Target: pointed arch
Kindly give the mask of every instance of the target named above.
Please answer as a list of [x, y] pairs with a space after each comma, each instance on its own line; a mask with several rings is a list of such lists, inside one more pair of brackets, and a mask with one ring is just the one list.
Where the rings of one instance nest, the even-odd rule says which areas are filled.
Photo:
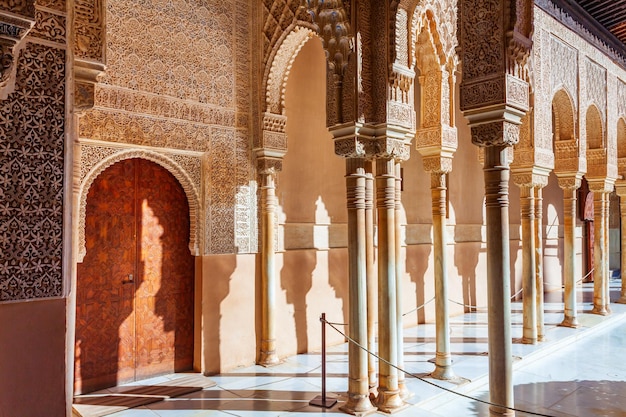
[[623, 158], [626, 164], [626, 117], [619, 117], [617, 124], [617, 153], [618, 161]]
[[587, 145], [587, 149], [592, 150], [598, 150], [605, 149], [606, 145], [604, 124], [602, 118], [601, 112], [595, 104], [589, 106], [586, 112], [585, 125], [585, 129]]
[[138, 158], [147, 160], [155, 163], [161, 166], [167, 170], [178, 180], [186, 194], [189, 206], [190, 226], [190, 236], [189, 249], [192, 255], [197, 256], [200, 254], [199, 245], [201, 233], [199, 210], [200, 210], [200, 202], [199, 193], [188, 173], [173, 160], [159, 153], [143, 150], [122, 150], [103, 159], [98, 164], [94, 165], [84, 178], [80, 186], [78, 198], [79, 202], [78, 237], [78, 249], [77, 262], [82, 262], [86, 253], [85, 230], [85, 223], [87, 203], [87, 197], [90, 188], [95, 179], [105, 170], [117, 162], [128, 159]]
[[284, 110], [285, 90], [290, 71], [294, 61], [304, 44], [314, 37], [318, 35], [308, 28], [296, 26], [285, 38], [280, 44], [276, 53], [271, 62], [266, 84], [265, 94], [266, 106], [266, 110], [273, 114], [284, 115]]

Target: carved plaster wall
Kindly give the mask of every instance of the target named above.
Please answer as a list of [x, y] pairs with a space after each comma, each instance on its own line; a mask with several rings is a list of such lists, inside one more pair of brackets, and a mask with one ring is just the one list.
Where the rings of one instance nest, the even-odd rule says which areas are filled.
[[[536, 88], [535, 106], [551, 110], [553, 103], [558, 114], [559, 131], [572, 131], [576, 142], [569, 144], [560, 144], [568, 149], [569, 154], [575, 148], [578, 152], [578, 165], [573, 158], [562, 169], [573, 170], [577, 165], [577, 170], [582, 173], [593, 170], [589, 164], [603, 164], [601, 170], [608, 178], [615, 178], [617, 174], [617, 151], [616, 134], [617, 118], [624, 106], [618, 96], [624, 93], [622, 80], [626, 77], [626, 71], [620, 67], [606, 55], [598, 40], [591, 42], [579, 35], [592, 36], [586, 30], [567, 18], [554, 6], [541, 1], [541, 7], [535, 7], [535, 33], [541, 32], [540, 36], [549, 38], [549, 43], [541, 42], [541, 50], [548, 52], [539, 56], [540, 64], [535, 63], [535, 67], [539, 66], [550, 74], [550, 87], [544, 90]], [[590, 131], [603, 131], [604, 160], [597, 159], [600, 154], [593, 156], [587, 155], [587, 114], [592, 105], [596, 110], [598, 115], [591, 123]], [[540, 122], [541, 128], [535, 130], [535, 136], [552, 137], [552, 111], [536, 112], [536, 121]], [[549, 7], [570, 24], [576, 26], [576, 32], [562, 24], [541, 8]], [[569, 115], [566, 119], [562, 114], [567, 113], [563, 107], [572, 106], [574, 129], [567, 128], [565, 123], [569, 123]], [[557, 99], [558, 94], [566, 94], [568, 100]], [[614, 109], [608, 107], [608, 103], [617, 103]]]
[[[0, 220], [0, 301], [13, 301], [64, 296], [63, 261], [64, 242], [63, 238], [65, 138], [66, 28], [64, 2], [56, 9], [35, 9], [36, 22], [18, 56], [14, 91], [0, 103], [0, 179]], [[17, 6], [25, 2], [12, 3]]]
[[[105, 157], [112, 148], [151, 158], [159, 155], [172, 163], [163, 164], [176, 176], [189, 179], [188, 195], [197, 195], [198, 201], [192, 203], [197, 207], [196, 222], [192, 222], [192, 251], [199, 254], [256, 252], [257, 246], [255, 185], [250, 143], [251, 59], [251, 5], [245, 0], [218, 1], [181, 0], [176, 2], [157, 0], [138, 2], [131, 0], [106, 0], [106, 53], [107, 69], [94, 87], [94, 108], [82, 113], [78, 124], [79, 137], [90, 146], [102, 148], [91, 154]], [[82, 0], [87, 9], [98, 7], [102, 0]], [[250, 213], [244, 215], [241, 208], [245, 203]], [[182, 157], [190, 150], [195, 156]], [[101, 164], [103, 160], [89, 162]]]

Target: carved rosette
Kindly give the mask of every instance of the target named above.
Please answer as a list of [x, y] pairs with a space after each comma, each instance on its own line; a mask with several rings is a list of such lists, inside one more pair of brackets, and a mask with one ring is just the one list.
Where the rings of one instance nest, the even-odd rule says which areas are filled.
[[12, 91], [14, 86], [16, 69], [16, 63], [18, 55], [24, 39], [33, 27], [35, 23], [35, 0], [17, 0], [13, 1], [4, 1], [0, 2], [0, 98], [6, 98]]

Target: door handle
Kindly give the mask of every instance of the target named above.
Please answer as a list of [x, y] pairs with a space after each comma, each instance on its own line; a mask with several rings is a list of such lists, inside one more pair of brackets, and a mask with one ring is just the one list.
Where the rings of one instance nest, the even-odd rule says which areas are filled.
[[126, 278], [122, 280], [122, 284], [126, 284], [133, 283], [134, 281], [134, 279], [133, 274], [128, 274], [127, 278]]

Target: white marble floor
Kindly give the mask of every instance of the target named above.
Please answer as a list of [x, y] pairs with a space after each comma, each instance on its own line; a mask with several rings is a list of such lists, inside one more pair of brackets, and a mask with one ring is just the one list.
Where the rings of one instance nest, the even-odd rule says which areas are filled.
[[[560, 293], [550, 294], [546, 299], [546, 341], [535, 345], [524, 345], [515, 340], [521, 337], [521, 303], [512, 303], [515, 404], [516, 408], [554, 417], [626, 416], [626, 305], [612, 304], [612, 315], [604, 317], [589, 314], [592, 284], [585, 284], [579, 291], [579, 317], [582, 326], [575, 330], [556, 326], [562, 319]], [[338, 404], [327, 410], [309, 405], [309, 401], [321, 393], [321, 357], [314, 353], [290, 357], [272, 368], [253, 366], [210, 377], [217, 385], [191, 394], [112, 414], [111, 417], [188, 417], [231, 416], [280, 417], [341, 415], [339, 408], [344, 401], [347, 388], [347, 344], [329, 348], [327, 360], [327, 394], [339, 400]], [[458, 384], [433, 380], [426, 376], [435, 368], [431, 361], [435, 351], [433, 325], [422, 325], [404, 331], [405, 370], [433, 383], [481, 400], [488, 400], [487, 316], [480, 311], [451, 319], [451, 339], [455, 373], [462, 379]], [[407, 375], [405, 384], [413, 394], [407, 401], [409, 406], [393, 416], [455, 417], [488, 416], [487, 405], [464, 398]], [[186, 376], [178, 374], [141, 382], [142, 385], [160, 383]], [[612, 281], [612, 300], [619, 298], [619, 281]], [[518, 411], [517, 417], [532, 415]]]

